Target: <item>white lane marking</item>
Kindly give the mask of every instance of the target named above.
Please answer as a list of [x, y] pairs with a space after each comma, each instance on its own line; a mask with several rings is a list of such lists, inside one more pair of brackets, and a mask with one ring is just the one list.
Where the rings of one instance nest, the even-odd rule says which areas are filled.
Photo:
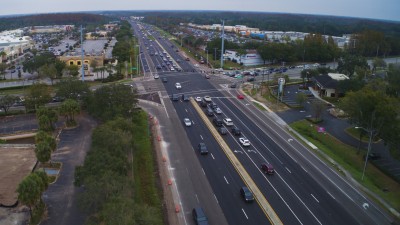
[[192, 119], [192, 123], [194, 126], [195, 123]]
[[335, 198], [330, 192], [327, 192], [334, 200]]
[[203, 174], [206, 175], [204, 169], [202, 167]]
[[201, 134], [200, 136], [202, 140], [204, 140]]
[[308, 172], [305, 168], [301, 166], [302, 170], [303, 169], [307, 174]]
[[215, 159], [212, 153], [210, 153], [211, 157], [215, 160]]
[[188, 114], [188, 110], [186, 109], [185, 110]]
[[224, 175], [224, 178], [227, 184], [229, 184], [229, 183], [226, 177]]
[[291, 172], [286, 166], [285, 168], [290, 174]]
[[246, 213], [242, 207], [242, 212], [243, 212], [246, 218], [247, 220], [248, 218], [248, 217]]
[[219, 203], [219, 202], [215, 194], [214, 195], [215, 199], [217, 203], [218, 205]]
[[312, 194], [311, 195], [315, 200], [316, 201], [319, 203], [318, 199]]
[[198, 204], [199, 202], [198, 195], [196, 193], [195, 196], [197, 200]]

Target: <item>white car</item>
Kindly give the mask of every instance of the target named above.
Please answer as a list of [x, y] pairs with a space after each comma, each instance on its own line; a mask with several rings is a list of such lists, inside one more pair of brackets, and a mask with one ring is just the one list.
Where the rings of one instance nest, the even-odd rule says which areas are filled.
[[170, 69], [171, 71], [175, 71], [174, 67], [171, 66]]
[[195, 97], [196, 102], [201, 102], [202, 100], [202, 98], [200, 97]]
[[180, 83], [176, 83], [175, 85], [176, 89], [181, 89], [182, 87]]
[[184, 118], [184, 122], [185, 126], [190, 127], [192, 124], [189, 118]]
[[210, 96], [204, 96], [204, 100], [207, 102], [211, 102], [212, 101]]
[[217, 106], [214, 110], [215, 113], [218, 114], [222, 114], [222, 110], [218, 107]]
[[233, 121], [229, 118], [224, 118], [223, 121], [226, 126], [233, 126]]
[[159, 75], [157, 74], [155, 74], [154, 77], [154, 79], [159, 79]]
[[250, 141], [248, 139], [244, 138], [239, 138], [239, 143], [240, 141], [241, 145], [246, 147], [250, 146]]

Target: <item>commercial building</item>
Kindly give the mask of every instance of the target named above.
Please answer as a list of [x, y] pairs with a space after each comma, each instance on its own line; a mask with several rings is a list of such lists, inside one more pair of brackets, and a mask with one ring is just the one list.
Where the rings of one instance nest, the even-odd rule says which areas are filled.
[[329, 73], [326, 75], [321, 75], [313, 77], [314, 84], [314, 90], [318, 91], [319, 94], [322, 98], [322, 96], [329, 97], [339, 97], [344, 94], [338, 89], [338, 85], [339, 81], [349, 79], [349, 77], [343, 74], [333, 73]]
[[249, 66], [260, 65], [264, 64], [264, 60], [261, 57], [257, 52], [256, 50], [246, 50], [246, 54], [242, 55], [240, 55], [234, 50], [226, 50], [225, 53], [224, 57], [229, 60], [234, 61], [245, 66]]
[[4, 52], [6, 54], [0, 56], [1, 58], [0, 63], [2, 62], [6, 62], [17, 57], [30, 49], [34, 46], [34, 42], [31, 37], [27, 36], [23, 36], [23, 30], [21, 29], [18, 29], [14, 30], [4, 31], [0, 33], [0, 52]]

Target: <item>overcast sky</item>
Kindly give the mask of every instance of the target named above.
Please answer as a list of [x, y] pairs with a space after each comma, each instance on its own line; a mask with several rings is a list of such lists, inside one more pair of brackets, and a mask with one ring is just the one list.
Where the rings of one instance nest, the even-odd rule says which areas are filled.
[[0, 15], [24, 14], [29, 13], [44, 13], [101, 10], [213, 10], [246, 11], [279, 12], [326, 15], [333, 15], [355, 17], [380, 19], [400, 21], [400, 0], [110, 0], [12, 0], [0, 0]]

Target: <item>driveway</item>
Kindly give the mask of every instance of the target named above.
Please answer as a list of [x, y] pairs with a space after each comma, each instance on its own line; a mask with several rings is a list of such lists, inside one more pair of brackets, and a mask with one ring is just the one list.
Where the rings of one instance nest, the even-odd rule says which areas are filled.
[[63, 164], [58, 180], [53, 184], [49, 186], [48, 190], [44, 193], [43, 198], [48, 208], [48, 218], [40, 224], [44, 225], [68, 225], [72, 224], [77, 225], [84, 224], [86, 217], [79, 209], [77, 199], [77, 195], [83, 188], [73, 186], [74, 178], [74, 171], [76, 166], [83, 164], [86, 154], [90, 147], [92, 131], [97, 125], [96, 121], [87, 115], [83, 114], [77, 117], [80, 126], [73, 129], [64, 129], [59, 136], [60, 140], [58, 146], [58, 148], [52, 156], [52, 160], [60, 162]]

